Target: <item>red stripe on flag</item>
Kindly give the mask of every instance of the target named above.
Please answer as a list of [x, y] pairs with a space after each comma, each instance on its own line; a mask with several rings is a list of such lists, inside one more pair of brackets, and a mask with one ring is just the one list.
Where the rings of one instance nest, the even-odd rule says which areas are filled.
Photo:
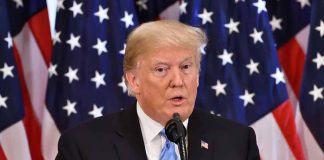
[[17, 67], [19, 79], [22, 93], [24, 107], [25, 115], [23, 120], [28, 140], [31, 157], [34, 160], [43, 160], [42, 154], [41, 151], [41, 130], [39, 124], [35, 115], [33, 111], [32, 106], [29, 95], [27, 89], [23, 74], [23, 70], [20, 58], [18, 52], [14, 44], [13, 51]]
[[300, 138], [298, 135], [296, 128], [296, 125], [294, 119], [294, 115], [291, 104], [289, 100], [287, 100], [274, 110], [272, 111], [273, 115], [277, 122], [277, 123], [281, 130], [283, 135], [285, 138], [292, 152], [297, 160], [304, 160], [304, 156], [301, 143]]
[[6, 160], [6, 157], [2, 148], [0, 144], [0, 160]]
[[279, 60], [281, 65], [282, 66], [286, 76], [297, 98], [299, 99], [299, 93], [301, 85], [302, 79], [303, 69], [305, 61], [305, 55], [302, 49], [299, 44], [296, 40], [297, 39], [293, 38], [290, 40], [284, 45], [278, 49]]
[[43, 10], [31, 17], [28, 22], [30, 28], [38, 45], [44, 59], [47, 66], [49, 66], [50, 60], [51, 60], [52, 44], [51, 36], [50, 31], [50, 25], [48, 15], [48, 11], [47, 9], [43, 9]]

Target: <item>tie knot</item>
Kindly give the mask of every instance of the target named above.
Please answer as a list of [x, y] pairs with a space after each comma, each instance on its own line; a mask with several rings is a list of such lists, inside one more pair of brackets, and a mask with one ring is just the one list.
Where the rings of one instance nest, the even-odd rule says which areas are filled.
[[159, 134], [159, 135], [164, 137], [165, 139], [166, 140], [161, 152], [160, 159], [161, 160], [177, 160], [178, 158], [175, 151], [175, 144], [170, 141], [167, 137], [165, 133], [165, 131], [166, 130], [162, 129]]
[[167, 137], [165, 133], [165, 129], [162, 129], [160, 132], [160, 136], [164, 137], [166, 141], [165, 142], [165, 146], [168, 148], [170, 148], [170, 145], [172, 145], [172, 143]]
[[162, 129], [159, 134], [164, 137], [167, 138], [165, 133], [165, 129]]

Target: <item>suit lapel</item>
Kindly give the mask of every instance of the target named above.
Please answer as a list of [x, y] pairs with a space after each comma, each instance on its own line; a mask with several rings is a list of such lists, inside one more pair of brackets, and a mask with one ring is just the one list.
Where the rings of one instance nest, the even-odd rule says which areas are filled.
[[189, 119], [188, 128], [188, 157], [190, 160], [203, 159], [213, 159], [213, 150], [214, 148], [212, 140], [208, 138], [208, 129], [204, 127], [206, 127], [206, 125], [201, 125], [207, 123], [202, 121], [197, 110], [194, 110], [192, 114]]
[[[130, 149], [130, 150], [135, 151], [135, 156], [129, 155], [128, 156], [126, 151], [126, 153], [122, 151], [121, 154], [127, 154], [125, 155], [121, 155], [121, 157], [131, 157], [131, 159], [140, 159], [142, 160], [147, 159], [146, 153], [141, 131], [138, 117], [135, 106], [134, 106], [128, 110], [122, 112], [119, 122], [121, 125], [120, 129], [118, 130], [118, 134], [119, 134], [125, 138], [127, 145], [129, 145]], [[120, 149], [125, 150], [125, 146]]]

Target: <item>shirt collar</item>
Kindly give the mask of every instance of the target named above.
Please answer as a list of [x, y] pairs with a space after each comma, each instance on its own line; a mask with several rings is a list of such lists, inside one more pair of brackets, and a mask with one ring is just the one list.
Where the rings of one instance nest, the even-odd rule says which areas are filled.
[[[160, 132], [163, 128], [164, 130], [164, 126], [163, 126], [159, 123], [152, 119], [146, 114], [144, 112], [141, 107], [139, 103], [137, 101], [137, 107], [136, 105], [137, 111], [137, 112], [141, 126], [143, 136], [145, 140], [143, 141], [145, 142], [149, 142], [153, 140]], [[183, 124], [187, 130], [188, 123], [188, 119], [184, 121]]]

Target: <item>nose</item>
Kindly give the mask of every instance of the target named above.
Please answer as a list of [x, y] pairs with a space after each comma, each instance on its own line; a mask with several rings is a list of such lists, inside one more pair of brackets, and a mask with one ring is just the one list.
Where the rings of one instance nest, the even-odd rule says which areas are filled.
[[171, 88], [182, 87], [183, 87], [184, 84], [183, 79], [184, 81], [183, 76], [180, 70], [178, 69], [174, 69], [172, 76], [171, 74], [171, 79], [170, 84]]

